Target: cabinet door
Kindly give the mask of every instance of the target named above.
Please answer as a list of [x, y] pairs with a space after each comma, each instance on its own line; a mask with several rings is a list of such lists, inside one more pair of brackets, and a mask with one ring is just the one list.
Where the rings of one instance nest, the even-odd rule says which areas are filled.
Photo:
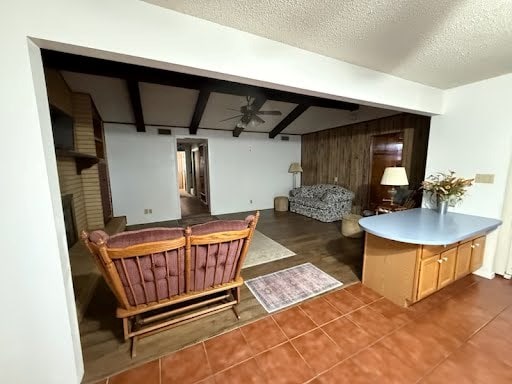
[[485, 236], [483, 236], [472, 241], [472, 250], [470, 267], [470, 271], [473, 272], [480, 268], [482, 266], [483, 262], [484, 253], [485, 245]]
[[453, 248], [440, 254], [440, 259], [439, 276], [438, 285], [438, 289], [442, 288], [454, 281], [455, 269], [456, 266], [457, 248]]
[[469, 241], [458, 246], [457, 251], [455, 274], [454, 279], [458, 279], [470, 273], [470, 269], [472, 249], [472, 243], [473, 242]]
[[437, 290], [437, 287], [439, 275], [440, 260], [440, 255], [435, 255], [425, 259], [420, 260], [420, 267], [418, 283], [417, 301], [433, 293]]

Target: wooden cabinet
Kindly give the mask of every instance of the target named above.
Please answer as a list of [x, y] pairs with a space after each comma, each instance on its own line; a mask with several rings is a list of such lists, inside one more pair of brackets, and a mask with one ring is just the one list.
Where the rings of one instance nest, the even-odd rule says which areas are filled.
[[418, 280], [418, 288], [417, 299], [419, 300], [435, 292], [437, 289], [439, 274], [440, 264], [440, 255], [434, 255], [420, 261], [420, 266]]
[[374, 290], [400, 306], [408, 306], [426, 297], [447, 286], [457, 279], [461, 278], [481, 267], [482, 263], [485, 244], [485, 236], [467, 240], [445, 246], [422, 245], [399, 242], [379, 237], [367, 233], [366, 238], [363, 271], [363, 284]]
[[472, 241], [471, 247], [472, 249], [470, 267], [470, 272], [474, 272], [482, 266], [483, 262], [484, 253], [485, 245], [485, 235]]
[[454, 279], [458, 279], [470, 273], [470, 268], [472, 252], [472, 243], [473, 242], [469, 241], [458, 246], [457, 251], [457, 258], [455, 270], [455, 274]]
[[457, 253], [457, 248], [453, 248], [441, 253], [439, 259], [440, 266], [439, 269], [439, 276], [438, 280], [437, 289], [440, 289], [448, 285], [454, 281], [454, 277], [456, 265]]

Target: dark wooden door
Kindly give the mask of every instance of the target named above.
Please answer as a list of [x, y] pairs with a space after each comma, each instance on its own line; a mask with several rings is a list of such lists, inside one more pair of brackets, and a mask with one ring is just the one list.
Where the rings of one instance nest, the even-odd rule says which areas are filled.
[[387, 186], [382, 186], [380, 183], [382, 176], [386, 167], [397, 166], [402, 166], [403, 138], [403, 132], [371, 136], [372, 137], [370, 164], [371, 169], [370, 180], [370, 209], [375, 209], [385, 199], [389, 197], [388, 191], [391, 187]]

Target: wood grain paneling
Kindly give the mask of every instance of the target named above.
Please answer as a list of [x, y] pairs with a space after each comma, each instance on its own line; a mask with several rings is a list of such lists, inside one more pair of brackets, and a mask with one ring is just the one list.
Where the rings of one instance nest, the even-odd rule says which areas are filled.
[[369, 205], [370, 155], [372, 136], [382, 134], [397, 132], [403, 132], [404, 137], [403, 158], [403, 163], [407, 171], [411, 187], [417, 188], [424, 177], [430, 122], [430, 117], [409, 114], [405, 113], [388, 117], [312, 133], [302, 136], [302, 165], [303, 169], [302, 180], [303, 185], [311, 185], [321, 183], [333, 184], [335, 177], [339, 178], [337, 183], [355, 192], [355, 198], [353, 202], [353, 212], [359, 213]]

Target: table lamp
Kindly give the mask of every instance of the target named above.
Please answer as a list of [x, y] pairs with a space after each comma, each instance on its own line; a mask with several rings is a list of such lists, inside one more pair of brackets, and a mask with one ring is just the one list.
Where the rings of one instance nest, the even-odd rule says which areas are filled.
[[386, 167], [383, 174], [380, 185], [390, 186], [392, 187], [388, 191], [390, 198], [383, 201], [389, 201], [392, 206], [394, 203], [394, 198], [397, 192], [395, 186], [405, 186], [409, 184], [405, 168], [403, 167]]
[[293, 173], [293, 187], [294, 189], [297, 188], [297, 184], [296, 177], [297, 173], [302, 173], [303, 171], [302, 167], [301, 167], [300, 163], [291, 163], [291, 164], [288, 171], [289, 173]]

